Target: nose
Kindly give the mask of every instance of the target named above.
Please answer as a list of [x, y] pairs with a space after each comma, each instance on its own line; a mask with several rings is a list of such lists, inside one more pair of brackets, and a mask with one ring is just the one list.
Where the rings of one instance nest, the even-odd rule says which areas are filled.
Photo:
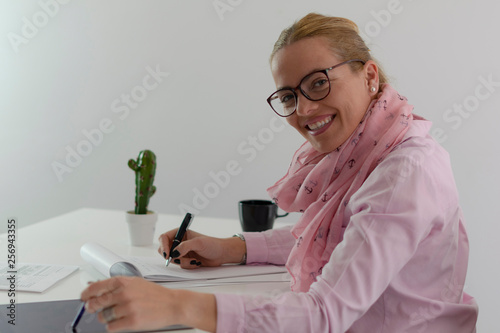
[[304, 116], [310, 115], [316, 111], [318, 107], [318, 103], [316, 101], [312, 101], [308, 99], [299, 91], [297, 95], [297, 102], [296, 111], [297, 115]]

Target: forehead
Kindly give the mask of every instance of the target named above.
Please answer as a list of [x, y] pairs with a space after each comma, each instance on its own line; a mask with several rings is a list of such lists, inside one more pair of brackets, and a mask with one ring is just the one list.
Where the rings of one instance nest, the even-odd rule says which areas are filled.
[[297, 85], [304, 76], [316, 70], [324, 69], [332, 66], [340, 62], [338, 58], [329, 47], [328, 41], [322, 37], [314, 37], [301, 40], [284, 47], [275, 54], [271, 63], [271, 71], [277, 87]]

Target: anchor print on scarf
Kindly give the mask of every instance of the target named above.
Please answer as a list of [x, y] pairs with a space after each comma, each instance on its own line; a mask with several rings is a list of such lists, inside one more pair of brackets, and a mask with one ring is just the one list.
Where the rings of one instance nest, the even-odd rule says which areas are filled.
[[314, 186], [315, 188], [318, 184], [318, 181], [315, 181], [311, 180], [308, 182], [308, 186], [306, 185], [305, 184], [304, 189], [307, 194], [311, 194], [313, 192]]
[[410, 115], [407, 115], [403, 113], [401, 115], [402, 119], [400, 123], [404, 126], [407, 127], [409, 123], [408, 120], [409, 122]]
[[379, 108], [383, 108], [384, 111], [387, 110], [387, 100], [379, 101], [381, 100], [377, 101], [377, 105]]
[[324, 227], [320, 227], [318, 230], [318, 232], [315, 238], [314, 239], [315, 243], [318, 239], [322, 239], [324, 235], [323, 236], [323, 231]]
[[356, 137], [351, 140], [351, 144], [356, 145], [357, 145], [359, 141], [362, 136], [363, 132], [360, 132], [357, 137]]
[[317, 281], [317, 276], [320, 276], [322, 273], [323, 266], [322, 266], [316, 271], [310, 272], [310, 274], [309, 274], [311, 278], [314, 282]]

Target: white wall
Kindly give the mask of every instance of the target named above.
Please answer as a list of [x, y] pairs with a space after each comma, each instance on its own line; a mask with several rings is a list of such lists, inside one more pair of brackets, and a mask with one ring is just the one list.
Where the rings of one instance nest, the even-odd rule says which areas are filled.
[[[126, 210], [133, 208], [134, 174], [125, 164], [142, 149], [151, 148], [158, 156], [157, 191], [150, 204], [151, 209], [164, 213], [178, 213], [181, 203], [200, 209], [202, 202], [194, 202], [196, 189], [203, 190], [212, 180], [209, 173], [224, 170], [228, 162], [238, 163], [240, 170], [199, 213], [208, 216], [237, 217], [237, 200], [245, 198], [266, 198], [265, 189], [286, 172], [291, 155], [303, 140], [290, 129], [282, 129], [265, 101], [274, 86], [268, 67], [268, 55], [279, 32], [294, 20], [311, 11], [350, 18], [356, 22], [369, 40], [371, 48], [393, 80], [393, 85], [415, 105], [415, 111], [434, 122], [434, 132], [451, 155], [470, 237], [471, 251], [467, 291], [476, 297], [480, 305], [479, 332], [499, 332], [500, 325], [496, 319], [500, 296], [499, 242], [495, 242], [500, 229], [497, 207], [500, 197], [498, 133], [500, 90], [500, 47], [498, 41], [500, 3], [496, 1], [432, 0], [322, 1], [248, 1], [240, 0], [196, 1], [67, 1], [56, 8], [53, 0], [2, 1], [0, 7], [0, 161], [1, 171], [0, 218], [16, 217], [21, 225], [27, 225], [80, 207], [96, 207]], [[108, 124], [108, 131], [72, 169], [58, 178], [53, 169], [54, 162], [66, 164], [67, 149], [87, 148], [83, 131], [94, 131], [103, 122]], [[159, 83], [149, 80], [147, 96], [133, 108], [120, 101], [122, 95], [134, 92], [139, 98], [148, 69], [160, 71]], [[253, 149], [252, 136], [266, 142]], [[492, 80], [496, 84], [485, 88], [483, 80]], [[5, 231], [6, 223], [0, 223], [0, 233]], [[214, 9], [217, 3], [227, 9]]]

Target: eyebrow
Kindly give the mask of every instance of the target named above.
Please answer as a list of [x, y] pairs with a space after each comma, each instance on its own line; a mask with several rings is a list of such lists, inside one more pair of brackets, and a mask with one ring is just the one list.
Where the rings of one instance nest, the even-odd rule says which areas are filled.
[[[299, 82], [300, 83], [303, 79], [309, 75], [319, 71], [322, 71], [331, 67], [332, 67], [331, 65], [330, 67], [322, 68], [317, 68], [312, 70], [307, 74], [303, 76]], [[288, 89], [294, 89], [294, 87], [290, 86], [284, 86], [282, 87], [278, 87], [277, 90]]]

